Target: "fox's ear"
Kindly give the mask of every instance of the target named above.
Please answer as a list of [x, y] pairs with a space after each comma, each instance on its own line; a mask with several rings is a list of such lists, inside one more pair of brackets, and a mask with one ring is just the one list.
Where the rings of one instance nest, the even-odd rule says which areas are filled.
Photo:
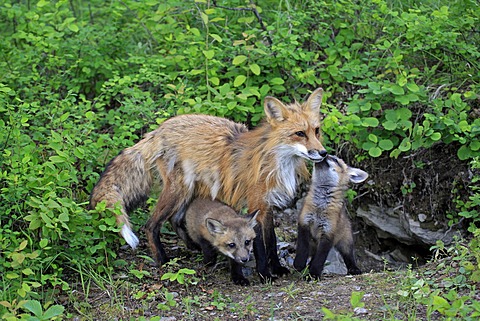
[[317, 88], [309, 97], [306, 104], [306, 108], [309, 108], [312, 112], [317, 113], [321, 112], [320, 111], [320, 107], [322, 102], [323, 93], [323, 89], [321, 88]]
[[349, 167], [348, 170], [348, 172], [350, 179], [351, 182], [356, 184], [360, 183], [364, 181], [368, 178], [368, 173], [362, 170], [357, 168]]
[[259, 215], [260, 210], [255, 210], [257, 211], [254, 211], [247, 216], [251, 219], [249, 219], [249, 226], [254, 229], [257, 224], [257, 220], [256, 220], [258, 213]]
[[264, 109], [266, 116], [268, 122], [271, 123], [280, 122], [284, 120], [286, 115], [284, 114], [287, 112], [287, 108], [281, 101], [276, 98], [270, 96], [266, 96], [264, 100]]
[[217, 234], [224, 234], [226, 231], [226, 229], [224, 225], [219, 221], [211, 218], [207, 218], [205, 221], [205, 222], [207, 229], [212, 235]]

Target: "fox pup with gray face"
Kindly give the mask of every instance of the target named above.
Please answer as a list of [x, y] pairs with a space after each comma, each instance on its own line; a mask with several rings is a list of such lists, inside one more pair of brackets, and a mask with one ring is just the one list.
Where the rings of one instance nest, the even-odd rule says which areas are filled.
[[184, 240], [188, 247], [200, 247], [204, 256], [204, 263], [208, 265], [212, 265], [216, 263], [217, 251], [229, 258], [231, 267], [231, 276], [234, 284], [243, 285], [249, 285], [249, 281], [244, 276], [242, 270], [242, 265], [250, 260], [253, 248], [253, 244], [256, 234], [254, 229], [257, 224], [256, 216], [257, 218], [258, 210], [246, 216], [239, 215], [230, 207], [220, 202], [208, 199], [196, 198], [189, 206], [185, 214], [185, 231], [179, 221], [173, 223], [178, 233]]
[[328, 253], [332, 247], [336, 248], [342, 256], [350, 275], [362, 274], [355, 261], [353, 240], [351, 224], [347, 216], [345, 206], [345, 193], [350, 183], [358, 184], [366, 180], [369, 175], [362, 170], [350, 167], [341, 159], [328, 155], [324, 161], [315, 164], [313, 172], [311, 185], [299, 217], [298, 226], [298, 235], [296, 255], [294, 262], [294, 268], [299, 271], [304, 271], [309, 254], [311, 258], [309, 265], [309, 273], [312, 278], [320, 279]]

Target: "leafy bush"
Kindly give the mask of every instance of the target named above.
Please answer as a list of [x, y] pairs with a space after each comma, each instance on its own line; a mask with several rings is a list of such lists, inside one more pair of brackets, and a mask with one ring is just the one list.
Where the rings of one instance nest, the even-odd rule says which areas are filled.
[[[112, 210], [86, 210], [88, 196], [107, 162], [118, 153], [170, 116], [183, 113], [204, 113], [224, 116], [253, 126], [260, 120], [263, 110], [261, 102], [265, 95], [302, 100], [309, 90], [322, 86], [326, 93], [323, 128], [327, 145], [349, 144], [358, 150], [359, 158], [378, 157], [387, 153], [394, 158], [440, 143], [456, 145], [459, 159], [470, 161], [480, 154], [478, 105], [480, 77], [478, 28], [480, 15], [476, 3], [469, 1], [425, 1], [418, 5], [412, 1], [278, 1], [267, 0], [255, 5], [249, 1], [228, 0], [218, 7], [209, 1], [136, 1], [106, 2], [98, 0], [83, 2], [41, 0], [37, 2], [7, 0], [0, 4], [0, 46], [2, 54], [0, 66], [0, 228], [2, 291], [0, 315], [20, 310], [19, 301], [52, 302], [56, 292], [69, 288], [65, 275], [76, 271], [78, 265], [96, 267], [98, 274], [112, 270], [116, 263], [115, 245], [120, 243]], [[471, 199], [461, 206], [461, 215], [478, 222], [478, 190], [472, 189]], [[31, 303], [23, 308], [39, 318], [61, 312], [45, 304]]]

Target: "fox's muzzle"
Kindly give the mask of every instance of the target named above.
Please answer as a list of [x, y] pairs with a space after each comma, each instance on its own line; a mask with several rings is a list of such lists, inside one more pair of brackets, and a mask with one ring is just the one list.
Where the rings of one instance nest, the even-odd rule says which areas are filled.
[[312, 150], [308, 151], [308, 156], [311, 161], [315, 162], [319, 162], [323, 161], [328, 154], [326, 150], [322, 149], [324, 150]]

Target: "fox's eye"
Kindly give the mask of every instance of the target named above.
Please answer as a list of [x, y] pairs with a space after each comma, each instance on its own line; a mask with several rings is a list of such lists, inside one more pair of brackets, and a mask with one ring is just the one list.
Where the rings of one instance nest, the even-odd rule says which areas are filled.
[[251, 241], [250, 240], [246, 240], [245, 243], [246, 247], [247, 246], [249, 245]]
[[319, 127], [315, 128], [315, 135], [318, 136], [319, 134]]
[[232, 242], [233, 243], [229, 243], [227, 246], [230, 248], [235, 248], [236, 244]]
[[294, 134], [300, 137], [306, 137], [306, 135], [304, 131], [298, 131]]

